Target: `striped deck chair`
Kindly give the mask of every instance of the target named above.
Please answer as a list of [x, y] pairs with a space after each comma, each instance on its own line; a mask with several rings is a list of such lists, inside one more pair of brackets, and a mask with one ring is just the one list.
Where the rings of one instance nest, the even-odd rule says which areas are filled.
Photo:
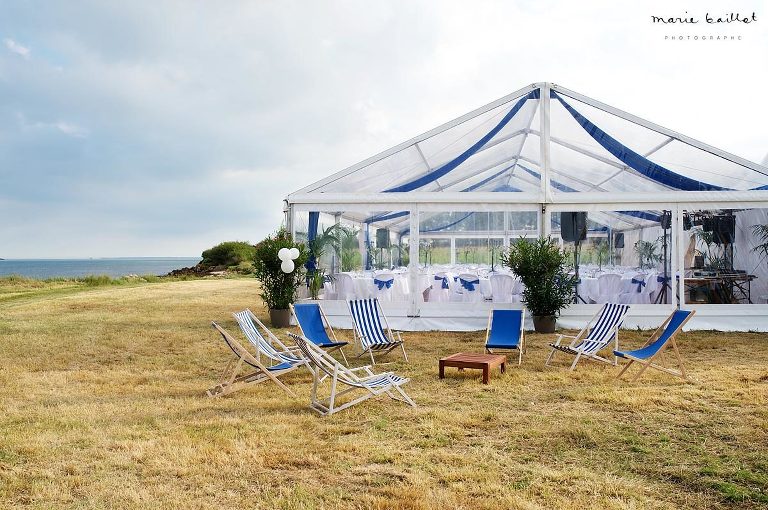
[[[248, 309], [233, 314], [241, 330], [249, 341], [255, 347], [257, 354], [257, 360], [261, 361], [261, 354], [269, 359], [270, 365], [278, 365], [286, 363], [293, 365], [301, 365], [307, 363], [300, 350], [296, 345], [291, 348], [285, 346], [253, 313]], [[276, 344], [279, 348], [279, 350], [275, 348]], [[262, 330], [266, 335], [262, 334]]]
[[[343, 365], [315, 344], [303, 337], [289, 333], [301, 350], [308, 361], [314, 380], [311, 395], [310, 407], [321, 415], [326, 416], [336, 413], [370, 398], [386, 394], [391, 398], [416, 407], [415, 403], [405, 392], [402, 388], [410, 379], [400, 377], [391, 372], [376, 374], [367, 366], [351, 369]], [[322, 399], [318, 398], [318, 385], [326, 376], [332, 379], [330, 396]], [[363, 390], [365, 394], [353, 400], [337, 405], [337, 398], [356, 390]], [[349, 387], [341, 391], [336, 390], [340, 384]], [[392, 392], [398, 392], [399, 397]], [[321, 378], [321, 372], [325, 374]]]
[[[630, 307], [626, 304], [606, 303], [601, 309], [576, 336], [559, 335], [555, 342], [549, 346], [553, 347], [544, 365], [548, 366], [556, 351], [559, 351], [576, 356], [569, 370], [574, 370], [578, 361], [582, 357], [614, 365], [617, 365], [617, 356], [611, 361], [597, 354], [613, 340], [615, 349], [618, 349], [618, 331]], [[569, 338], [573, 340], [567, 345], [561, 345], [563, 338]], [[590, 327], [594, 320], [594, 325]]]
[[493, 350], [504, 349], [518, 349], [518, 366], [522, 361], [522, 356], [524, 349], [524, 325], [525, 315], [524, 310], [512, 310], [492, 309], [489, 316], [486, 338], [485, 350], [489, 353], [493, 354]]
[[[212, 327], [218, 331], [235, 356], [226, 366], [216, 385], [207, 390], [207, 396], [212, 397], [222, 396], [268, 380], [272, 381], [290, 395], [297, 396], [282, 382], [278, 378], [282, 375], [296, 369], [305, 363], [293, 363], [285, 362], [268, 367], [255, 357], [239, 342], [224, 329], [215, 322], [212, 322]], [[244, 370], [249, 370], [248, 373], [240, 374]]]
[[[630, 351], [622, 351], [614, 350], [614, 355], [630, 360], [615, 378], [619, 379], [635, 361], [643, 366], [631, 381], [633, 382], [639, 378], [648, 367], [653, 368], [686, 380], [690, 381], [685, 372], [684, 365], [675, 341], [675, 336], [681, 331], [683, 326], [695, 315], [695, 310], [675, 310], [653, 334], [645, 346], [639, 349]], [[679, 371], [652, 362], [655, 358], [660, 357], [664, 363], [663, 352], [670, 343], [678, 361]]]
[[[348, 362], [342, 348], [349, 343], [345, 341], [338, 341], [333, 330], [324, 313], [318, 303], [303, 303], [299, 304], [291, 304], [290, 308], [302, 335], [316, 345], [331, 352], [339, 350], [345, 362], [348, 366]], [[328, 331], [333, 339], [329, 338]]]
[[[398, 336], [396, 340], [381, 307], [377, 298], [352, 300], [347, 303], [354, 323], [355, 340], [359, 342], [362, 351], [356, 357], [369, 353], [373, 365], [375, 366], [374, 351], [386, 354], [399, 346], [402, 350], [405, 361], [408, 360], [403, 341], [399, 332], [393, 332]], [[383, 317], [386, 328], [382, 326], [381, 317]]]

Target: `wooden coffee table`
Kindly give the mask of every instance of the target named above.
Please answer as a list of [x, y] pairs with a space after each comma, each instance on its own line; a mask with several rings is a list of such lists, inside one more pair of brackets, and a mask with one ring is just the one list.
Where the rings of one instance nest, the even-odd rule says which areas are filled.
[[506, 363], [506, 356], [493, 354], [461, 353], [457, 353], [439, 360], [439, 378], [444, 379], [444, 367], [456, 367], [460, 370], [467, 369], [482, 369], [483, 373], [483, 384], [488, 384], [490, 377], [490, 370], [495, 367], [500, 366], [500, 371], [505, 373]]

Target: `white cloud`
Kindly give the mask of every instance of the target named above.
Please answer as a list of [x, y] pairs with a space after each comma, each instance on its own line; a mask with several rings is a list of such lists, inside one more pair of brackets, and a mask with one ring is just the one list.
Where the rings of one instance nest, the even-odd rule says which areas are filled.
[[[647, 3], [613, 4], [604, 1], [482, 2], [470, 9], [465, 1], [313, 2], [229, 2], [225, 10], [213, 3], [139, 1], [113, 3], [76, 1], [49, 4], [44, 11], [20, 1], [12, 12], [0, 17], [0, 34], [23, 34], [26, 46], [6, 37], [0, 59], [0, 203], [9, 196], [19, 200], [3, 211], [17, 219], [20, 234], [13, 238], [0, 222], [0, 239], [17, 239], [3, 247], [17, 256], [58, 256], [49, 247], [69, 243], [67, 255], [192, 254], [226, 238], [259, 239], [278, 226], [285, 195], [533, 82], [551, 81], [746, 158], [760, 160], [765, 154], [767, 142], [759, 113], [768, 111], [768, 95], [758, 93], [768, 82], [767, 33], [760, 23], [743, 28], [746, 39], [732, 44], [670, 43], [648, 23], [650, 13], [691, 10], [690, 1], [654, 0]], [[71, 216], [43, 234], [37, 227], [56, 214], [56, 207], [65, 207]], [[123, 242], [102, 243], [87, 231], [113, 231]], [[744, 9], [760, 8], [760, 2], [744, 0]], [[187, 228], [205, 229], [199, 240]]]
[[31, 54], [31, 50], [27, 47], [23, 46], [12, 39], [8, 38], [5, 38], [4, 41], [6, 47], [9, 51], [18, 55], [25, 59], [29, 59]]
[[62, 121], [59, 121], [52, 124], [58, 129], [58, 130], [67, 135], [77, 138], [83, 138], [87, 137], [89, 133], [87, 129], [74, 124]]

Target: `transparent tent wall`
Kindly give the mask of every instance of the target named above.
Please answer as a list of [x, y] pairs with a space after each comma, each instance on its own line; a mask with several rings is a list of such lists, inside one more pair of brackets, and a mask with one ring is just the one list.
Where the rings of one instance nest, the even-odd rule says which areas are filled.
[[683, 212], [682, 248], [683, 252], [685, 302], [689, 304], [765, 304], [768, 300], [768, 209], [763, 208], [731, 209], [687, 210]]
[[551, 217], [551, 233], [569, 255], [569, 265], [580, 280], [574, 295], [574, 303], [593, 304], [603, 304], [609, 302], [632, 304], [663, 304], [676, 303], [676, 297], [672, 291], [672, 263], [674, 256], [672, 249], [672, 214], [668, 211], [567, 211], [553, 213]]
[[425, 302], [479, 302], [520, 303], [522, 289], [516, 276], [502, 264], [503, 251], [510, 241], [522, 237], [538, 237], [538, 216], [536, 211], [466, 211], [426, 211], [421, 214], [419, 220], [420, 249], [419, 268], [420, 278], [429, 283], [424, 293]]

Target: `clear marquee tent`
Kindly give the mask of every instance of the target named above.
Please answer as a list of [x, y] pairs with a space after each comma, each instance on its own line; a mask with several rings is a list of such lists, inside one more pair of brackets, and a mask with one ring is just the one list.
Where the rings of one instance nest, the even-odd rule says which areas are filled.
[[[344, 225], [355, 237], [337, 252], [318, 261], [329, 273], [352, 272], [361, 276], [377, 269], [399, 268], [411, 291], [383, 304], [393, 327], [411, 330], [437, 329], [466, 330], [485, 328], [490, 307], [521, 307], [519, 300], [504, 301], [490, 296], [471, 302], [430, 300], [432, 274], [442, 267], [458, 267], [481, 274], [493, 274], [499, 267], [499, 254], [516, 239], [550, 236], [574, 253], [574, 270], [580, 270], [585, 285], [605, 272], [643, 271], [657, 290], [646, 300], [635, 301], [625, 326], [655, 327], [675, 308], [697, 309], [691, 328], [731, 330], [768, 330], [768, 260], [766, 254], [768, 223], [768, 168], [723, 151], [552, 83], [533, 84], [290, 194], [285, 201], [286, 224], [297, 239], [313, 239], [334, 223]], [[574, 303], [562, 312], [559, 324], [578, 327], [602, 305], [575, 290]], [[349, 326], [346, 304], [329, 293], [323, 307], [336, 325]], [[587, 238], [576, 242], [566, 235], [566, 225], [585, 215]]]

